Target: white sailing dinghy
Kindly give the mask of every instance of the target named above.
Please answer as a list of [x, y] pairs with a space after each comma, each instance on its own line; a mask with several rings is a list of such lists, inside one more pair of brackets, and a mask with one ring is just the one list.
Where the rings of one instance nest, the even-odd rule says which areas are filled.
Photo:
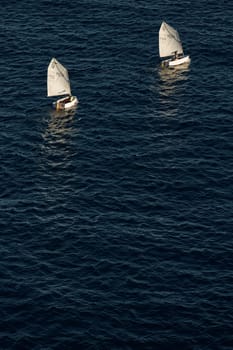
[[168, 67], [173, 67], [182, 64], [186, 63], [187, 65], [191, 61], [189, 56], [187, 55], [185, 56], [183, 51], [182, 44], [180, 39], [179, 34], [174, 28], [163, 21], [160, 28], [159, 33], [159, 51], [160, 57], [162, 60], [162, 65]]
[[56, 110], [67, 110], [75, 108], [78, 104], [78, 100], [76, 96], [72, 96], [71, 91], [69, 77], [67, 69], [60, 63], [53, 57], [48, 67], [47, 76], [47, 97], [58, 96], [64, 96], [53, 103]]

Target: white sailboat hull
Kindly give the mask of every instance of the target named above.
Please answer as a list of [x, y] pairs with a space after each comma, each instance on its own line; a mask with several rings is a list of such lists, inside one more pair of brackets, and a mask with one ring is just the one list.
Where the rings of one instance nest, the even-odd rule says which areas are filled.
[[181, 64], [190, 63], [190, 57], [188, 56], [184, 56], [184, 57], [173, 60], [172, 59], [169, 63], [169, 66], [176, 66]]
[[189, 56], [185, 56], [177, 59], [170, 59], [162, 61], [162, 65], [166, 67], [173, 67], [184, 64], [189, 64], [191, 60]]
[[67, 97], [64, 97], [60, 99], [53, 103], [57, 111], [62, 110], [70, 110], [76, 108], [76, 107], [78, 103], [78, 98], [75, 96], [71, 96]]

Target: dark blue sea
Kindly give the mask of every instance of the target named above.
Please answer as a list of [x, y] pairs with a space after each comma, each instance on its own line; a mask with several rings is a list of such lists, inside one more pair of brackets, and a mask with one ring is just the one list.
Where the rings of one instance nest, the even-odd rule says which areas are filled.
[[[0, 14], [0, 78], [1, 82], [0, 115], [0, 350], [229, 350], [233, 348], [233, 61], [233, 7], [231, 1], [147, 0], [78, 0], [69, 2], [65, 0], [2, 0]], [[47, 98], [47, 67], [53, 56], [68, 68], [73, 94], [79, 96], [78, 110], [59, 114], [52, 107], [53, 98]], [[163, 19], [179, 31], [185, 53], [191, 55], [190, 67], [173, 70], [161, 69], [158, 48], [158, 31]]]

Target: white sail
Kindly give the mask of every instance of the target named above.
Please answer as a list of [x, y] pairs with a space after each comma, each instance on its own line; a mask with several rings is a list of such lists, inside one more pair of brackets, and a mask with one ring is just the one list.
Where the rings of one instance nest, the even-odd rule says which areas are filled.
[[178, 54], [183, 54], [183, 50], [181, 41], [180, 40], [179, 33], [172, 27], [165, 22], [162, 22], [159, 32], [159, 53], [161, 58], [170, 56], [174, 55], [175, 51]]
[[47, 96], [51, 96], [66, 95], [66, 94], [71, 95], [71, 92], [69, 78], [67, 69], [54, 58], [52, 58], [48, 67], [47, 76]]

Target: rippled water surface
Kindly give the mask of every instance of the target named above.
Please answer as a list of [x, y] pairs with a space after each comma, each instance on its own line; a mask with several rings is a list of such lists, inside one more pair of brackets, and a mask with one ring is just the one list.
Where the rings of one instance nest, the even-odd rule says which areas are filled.
[[[190, 349], [195, 350], [232, 349], [233, 339], [232, 255], [233, 201], [233, 130], [232, 126], [233, 94], [232, 84], [233, 10], [230, 2], [209, 1], [172, 1], [168, 0], [124, 1], [84, 0], [69, 2], [62, 0], [54, 2], [46, 0], [3, 1], [0, 14], [1, 113], [0, 146], [1, 161], [0, 180], [0, 272], [1, 292], [0, 349], [96, 349], [157, 350]], [[52, 56], [56, 58], [69, 69], [73, 93], [78, 96], [80, 103], [75, 113], [55, 113], [51, 107], [53, 99], [46, 97], [46, 81], [47, 67]], [[161, 70], [158, 55], [158, 30], [163, 19], [179, 30], [185, 51], [192, 59], [190, 67], [171, 71]]]

